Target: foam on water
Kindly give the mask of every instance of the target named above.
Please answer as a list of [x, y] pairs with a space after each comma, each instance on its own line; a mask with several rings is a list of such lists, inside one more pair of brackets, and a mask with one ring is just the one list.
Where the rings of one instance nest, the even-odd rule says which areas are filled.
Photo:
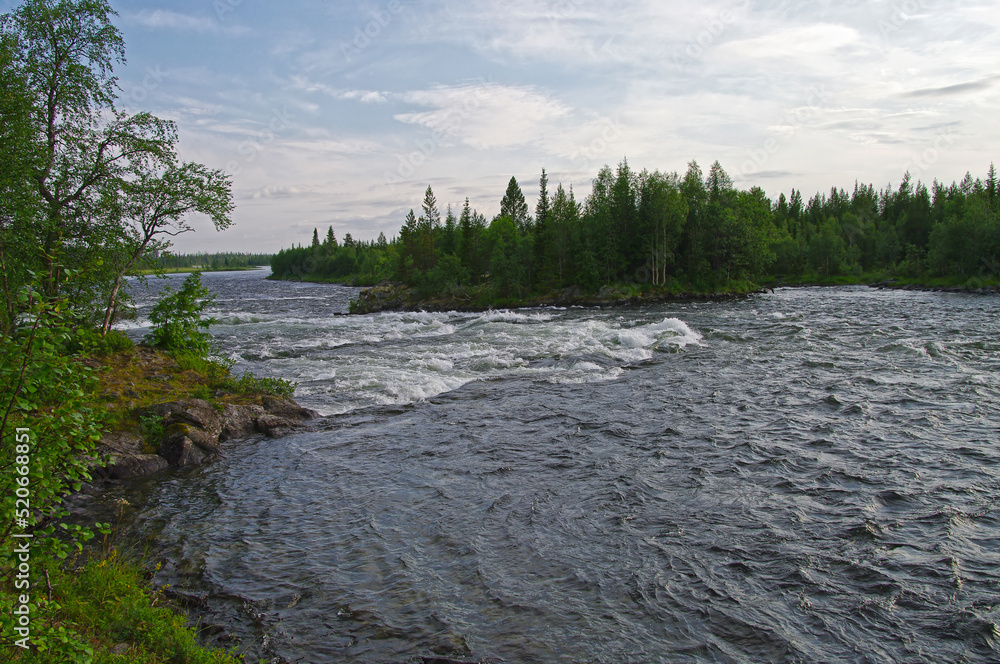
[[[241, 366], [260, 375], [278, 376], [299, 382], [298, 394], [305, 404], [325, 414], [345, 412], [344, 393], [351, 393], [351, 409], [374, 405], [404, 405], [440, 396], [477, 380], [493, 380], [516, 375], [556, 383], [602, 382], [619, 378], [627, 367], [653, 359], [659, 351], [677, 351], [702, 342], [702, 335], [677, 318], [665, 318], [640, 324], [617, 317], [612, 320], [597, 311], [499, 311], [478, 314], [413, 312], [319, 318], [278, 318], [254, 323], [239, 315], [212, 329], [218, 340], [237, 349]], [[248, 325], [257, 327], [257, 334], [247, 329]]]
[[[651, 361], [664, 352], [678, 352], [703, 342], [703, 336], [679, 318], [661, 315], [647, 319], [594, 309], [491, 310], [479, 313], [386, 312], [365, 316], [344, 316], [351, 289], [335, 286], [266, 282], [261, 275], [204, 276], [209, 287], [219, 278], [219, 295], [210, 313], [218, 322], [211, 328], [220, 356], [233, 360], [235, 372], [253, 371], [255, 375], [284, 378], [298, 383], [296, 395], [307, 406], [329, 415], [373, 406], [405, 405], [441, 396], [472, 382], [517, 377], [562, 384], [595, 383], [618, 379], [630, 368]], [[140, 314], [146, 313], [158, 293], [139, 293]], [[127, 330], [137, 340], [148, 328], [148, 320], [142, 319]], [[248, 294], [233, 298], [233, 290]], [[164, 284], [153, 284], [154, 291]]]

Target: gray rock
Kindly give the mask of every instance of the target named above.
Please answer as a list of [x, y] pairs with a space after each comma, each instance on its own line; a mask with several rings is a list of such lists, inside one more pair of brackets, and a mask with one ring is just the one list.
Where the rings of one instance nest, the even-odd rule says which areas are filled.
[[170, 465], [180, 467], [202, 465], [207, 455], [185, 435], [178, 433], [167, 436], [162, 442], [159, 451], [160, 455], [167, 460]]
[[199, 399], [189, 399], [180, 401], [169, 402], [153, 406], [147, 410], [159, 415], [163, 418], [165, 426], [169, 427], [174, 424], [188, 424], [203, 430], [217, 438], [222, 428], [222, 419], [219, 413], [209, 402]]
[[151, 454], [143, 454], [116, 457], [106, 468], [105, 472], [108, 478], [119, 480], [130, 479], [150, 475], [168, 468], [169, 464], [165, 458], [159, 455]]
[[286, 435], [290, 429], [301, 426], [299, 422], [293, 421], [276, 415], [266, 414], [258, 417], [255, 421], [257, 431], [266, 435], [272, 438], [277, 438]]
[[228, 440], [248, 437], [257, 432], [255, 419], [265, 413], [263, 407], [255, 405], [245, 406], [240, 405], [226, 404], [222, 414], [222, 429], [219, 436], [220, 443]]
[[273, 415], [295, 422], [300, 422], [312, 419], [319, 416], [318, 412], [303, 407], [291, 400], [272, 396], [263, 396], [262, 403], [264, 409], [268, 414]]

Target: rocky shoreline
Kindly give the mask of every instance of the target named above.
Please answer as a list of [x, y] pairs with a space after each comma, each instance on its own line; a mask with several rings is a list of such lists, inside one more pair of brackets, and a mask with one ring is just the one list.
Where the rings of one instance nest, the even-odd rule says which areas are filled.
[[442, 295], [430, 297], [420, 297], [416, 289], [394, 282], [385, 282], [361, 292], [356, 300], [352, 301], [350, 313], [357, 315], [376, 313], [384, 311], [480, 312], [498, 308], [512, 308], [628, 306], [668, 302], [724, 301], [744, 298], [768, 292], [768, 288], [743, 292], [723, 292], [697, 293], [684, 291], [650, 290], [636, 292], [626, 287], [604, 286], [596, 293], [588, 293], [576, 286], [533, 297], [484, 304], [470, 296], [454, 295]]
[[912, 284], [902, 284], [895, 282], [887, 281], [876, 283], [868, 284], [870, 287], [885, 290], [899, 290], [929, 292], [958, 293], [984, 295], [1000, 294], [1000, 286], [984, 286], [980, 287], [956, 286], [951, 287], [939, 286], [927, 286]]
[[317, 412], [303, 407], [289, 399], [265, 395], [260, 398], [260, 403], [247, 405], [223, 404], [221, 410], [206, 400], [193, 398], [163, 403], [142, 409], [137, 413], [141, 416], [161, 418], [164, 432], [158, 443], [156, 453], [149, 453], [144, 435], [137, 433], [117, 431], [105, 433], [98, 450], [102, 457], [110, 457], [110, 462], [105, 466], [93, 469], [94, 479], [126, 480], [153, 474], [166, 469], [196, 466], [213, 461], [224, 454], [223, 444], [261, 434], [275, 438], [301, 428], [309, 421], [319, 416]]

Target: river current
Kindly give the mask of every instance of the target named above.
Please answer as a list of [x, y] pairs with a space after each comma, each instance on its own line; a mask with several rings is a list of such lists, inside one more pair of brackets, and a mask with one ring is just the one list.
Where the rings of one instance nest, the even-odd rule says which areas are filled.
[[[127, 498], [136, 529], [155, 533], [154, 554], [168, 561], [156, 582], [212, 595], [206, 620], [229, 622], [252, 654], [294, 662], [722, 662], [997, 662], [1000, 649], [1000, 298], [851, 288], [785, 289], [738, 302], [460, 313], [389, 313], [358, 317], [343, 315], [356, 288], [268, 281], [258, 272], [203, 275], [203, 282], [219, 295], [212, 313], [219, 354], [234, 360], [236, 369], [298, 381], [296, 400], [324, 415], [311, 429], [279, 439], [256, 438], [233, 444], [223, 461], [112, 490], [105, 499]], [[135, 290], [144, 316], [160, 283]]]

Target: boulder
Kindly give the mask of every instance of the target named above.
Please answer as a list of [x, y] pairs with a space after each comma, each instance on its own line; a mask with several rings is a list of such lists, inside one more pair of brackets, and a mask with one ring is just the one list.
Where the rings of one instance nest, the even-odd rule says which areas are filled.
[[268, 414], [264, 414], [255, 419], [255, 424], [258, 432], [262, 433], [272, 438], [277, 438], [286, 435], [291, 429], [302, 425], [298, 422], [274, 415]]
[[253, 405], [249, 406], [226, 404], [222, 414], [222, 429], [219, 436], [220, 442], [233, 439], [246, 438], [257, 432], [255, 419], [265, 413], [262, 406]]
[[189, 399], [179, 401], [163, 403], [151, 407], [146, 411], [160, 415], [163, 419], [166, 427], [179, 423], [191, 425], [203, 430], [213, 436], [218, 437], [222, 429], [222, 418], [218, 411], [207, 401], [200, 399]]
[[105, 468], [104, 472], [109, 479], [122, 480], [150, 475], [168, 468], [169, 464], [164, 457], [154, 454], [142, 454], [138, 455], [121, 456], [116, 458]]
[[166, 437], [160, 445], [159, 454], [172, 466], [181, 467], [201, 465], [205, 460], [207, 455], [184, 434], [178, 433]]
[[312, 419], [319, 416], [318, 412], [303, 407], [289, 399], [271, 396], [264, 396], [262, 399], [262, 405], [264, 409], [268, 414], [273, 415], [293, 421], [300, 422]]

